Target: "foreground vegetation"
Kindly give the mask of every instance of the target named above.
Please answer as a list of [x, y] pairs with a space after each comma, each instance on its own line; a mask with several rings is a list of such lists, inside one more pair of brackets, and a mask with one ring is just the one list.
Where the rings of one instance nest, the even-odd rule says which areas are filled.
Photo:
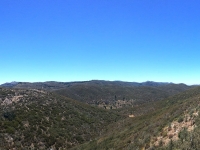
[[[196, 88], [175, 96], [169, 98], [158, 102], [154, 106], [154, 111], [149, 112], [146, 114], [133, 118], [127, 118], [123, 120], [117, 122], [116, 126], [110, 126], [105, 134], [98, 138], [88, 143], [86, 143], [78, 147], [74, 148], [78, 150], [83, 149], [95, 150], [108, 149], [124, 149], [128, 150], [137, 149], [147, 149], [151, 150], [156, 149], [196, 149], [200, 149], [200, 140], [199, 136], [200, 128], [200, 117], [192, 115], [196, 112], [200, 111], [200, 88]], [[187, 124], [187, 122], [192, 122], [189, 127], [194, 127], [193, 130], [188, 130], [187, 126], [186, 126], [176, 133], [178, 134], [178, 139], [174, 140], [175, 133], [171, 134], [167, 134], [172, 130], [172, 126], [174, 122], [178, 122], [183, 124]], [[158, 137], [163, 137], [161, 138], [166, 139], [170, 142], [163, 141], [159, 141]], [[187, 121], [185, 114], [190, 116]], [[167, 128], [169, 130], [164, 130]]]
[[[84, 149], [89, 150], [116, 149], [133, 150], [146, 149], [150, 150], [157, 149], [196, 149], [196, 150], [200, 149], [199, 137], [200, 129], [200, 118], [199, 114], [200, 110], [200, 87], [194, 88], [178, 94], [158, 101], [150, 101], [143, 103], [139, 103], [128, 106], [122, 107], [118, 109], [103, 109], [86, 104], [66, 97], [62, 94], [54, 93], [47, 91], [32, 89], [0, 88], [0, 145], [0, 149], [58, 149], [67, 149], [80, 150]], [[147, 88], [141, 87], [142, 90]]]
[[51, 147], [55, 149], [62, 148], [69, 148], [84, 142], [92, 139], [102, 134], [106, 126], [111, 123], [119, 120], [120, 116], [115, 113], [110, 112], [102, 109], [95, 108], [91, 106], [57, 95], [47, 92], [35, 90], [0, 89], [1, 106], [0, 129], [0, 145], [1, 149], [9, 149], [13, 148], [20, 149], [28, 148], [41, 149], [46, 149]]

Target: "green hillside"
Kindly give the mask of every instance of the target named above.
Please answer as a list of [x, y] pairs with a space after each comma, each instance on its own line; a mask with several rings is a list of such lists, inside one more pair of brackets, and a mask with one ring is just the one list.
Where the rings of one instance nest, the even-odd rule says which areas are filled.
[[93, 107], [86, 104], [81, 103], [68, 98], [51, 93], [39, 90], [33, 90], [11, 89], [0, 88], [0, 115], [1, 113], [0, 122], [0, 149], [10, 149], [14, 148], [19, 149], [28, 149], [32, 148], [37, 149], [47, 149], [51, 147], [55, 149], [62, 148], [69, 148], [84, 142], [89, 141], [102, 134], [104, 130], [107, 125], [120, 119], [120, 116], [116, 113]]
[[106, 106], [106, 108], [110, 108], [112, 105], [112, 108], [120, 108], [126, 106], [130, 106], [134, 105], [148, 102], [157, 101], [179, 93], [188, 89], [192, 87], [182, 84], [169, 84], [153, 85], [149, 86], [145, 85], [135, 86], [135, 84], [126, 83], [126, 84], [122, 82], [103, 82], [97, 81], [95, 82], [81, 83], [73, 84], [63, 89], [58, 90], [54, 91], [57, 93], [71, 98], [77, 100], [91, 104], [99, 106]]
[[61, 95], [86, 103], [106, 109], [117, 109], [125, 107], [130, 106], [134, 107], [136, 105], [140, 105], [149, 102], [157, 101], [179, 93], [189, 89], [194, 86], [188, 86], [184, 84], [178, 84], [159, 82], [155, 82], [149, 81], [140, 83], [134, 82], [113, 81], [95, 80], [90, 81], [76, 82], [57, 82], [53, 81], [45, 82], [36, 82], [32, 83], [26, 82], [14, 82], [2, 84], [1, 86], [4, 87], [23, 89], [36, 89], [54, 92]]
[[[133, 87], [125, 85], [109, 85], [103, 84], [98, 86], [96, 84], [81, 86], [79, 84], [68, 86], [78, 93], [81, 97], [93, 95], [99, 95], [108, 97], [108, 93], [117, 97], [124, 95], [124, 91], [128, 91], [129, 96], [142, 97], [140, 100], [145, 100], [145, 97], [152, 100], [148, 100], [139, 102], [129, 105], [124, 104], [124, 106], [117, 109], [104, 109], [93, 106], [65, 97], [67, 94], [59, 93], [61, 90], [52, 92], [45, 90], [34, 89], [0, 88], [0, 149], [56, 149], [92, 150], [113, 149], [120, 150], [145, 149], [149, 150], [158, 149], [200, 149], [199, 139], [200, 125], [199, 111], [200, 109], [200, 87], [185, 90], [190, 87], [181, 84], [179, 85], [169, 84], [150, 87], [146, 86], [139, 86], [133, 91]], [[128, 102], [128, 97], [121, 101]], [[156, 101], [153, 97], [158, 98]], [[182, 92], [182, 89], [187, 91]]]
[[155, 103], [153, 106], [154, 108], [149, 112], [145, 114], [131, 118], [127, 118], [123, 120], [119, 121], [114, 125], [109, 126], [106, 133], [98, 138], [88, 143], [84, 144], [74, 149], [86, 149], [90, 150], [113, 149], [121, 150], [123, 149], [127, 150], [140, 149], [146, 149], [150, 150], [157, 149], [168, 149], [172, 150], [177, 149], [200, 149], [200, 140], [199, 136], [200, 130], [200, 118], [198, 114], [200, 110], [200, 88], [198, 87], [166, 99]]

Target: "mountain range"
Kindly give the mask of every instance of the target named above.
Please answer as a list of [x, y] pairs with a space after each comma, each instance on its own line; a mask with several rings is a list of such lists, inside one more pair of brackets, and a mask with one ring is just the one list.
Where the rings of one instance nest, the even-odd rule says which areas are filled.
[[0, 149], [73, 149], [80, 150], [84, 149], [89, 150], [100, 149], [122, 149], [126, 150], [137, 149], [146, 149], [150, 150], [157, 149], [200, 149], [198, 134], [200, 131], [200, 123], [198, 115], [200, 108], [200, 88], [197, 86], [190, 86], [183, 84], [166, 83], [149, 81], [141, 83], [133, 82], [93, 80], [92, 81], [76, 82], [54, 82], [56, 81], [31, 83], [25, 82], [13, 82], [0, 85]]

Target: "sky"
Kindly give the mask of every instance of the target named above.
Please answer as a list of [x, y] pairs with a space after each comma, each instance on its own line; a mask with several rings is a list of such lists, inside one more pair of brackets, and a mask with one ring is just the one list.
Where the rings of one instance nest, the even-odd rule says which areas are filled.
[[116, 80], [141, 82], [145, 81], [168, 82], [192, 84], [200, 84], [200, 15], [200, 0], [106, 0], [6, 0], [0, 0], [0, 84], [13, 81], [35, 82], [52, 81], [60, 81], [64, 82], [75, 81], [100, 80], [108, 80], [112, 81]]

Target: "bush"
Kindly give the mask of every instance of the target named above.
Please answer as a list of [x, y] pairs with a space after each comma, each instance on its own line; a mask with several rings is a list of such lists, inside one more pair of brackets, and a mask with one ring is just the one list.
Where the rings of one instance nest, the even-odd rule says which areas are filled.
[[10, 134], [14, 134], [15, 130], [13, 127], [7, 127], [6, 132]]
[[178, 120], [179, 124], [181, 121], [182, 123], [184, 119], [183, 118], [183, 117], [182, 117], [178, 118]]
[[16, 116], [14, 112], [12, 111], [9, 112], [9, 111], [3, 113], [4, 118], [9, 119], [7, 120], [12, 121], [14, 119], [15, 119]]

